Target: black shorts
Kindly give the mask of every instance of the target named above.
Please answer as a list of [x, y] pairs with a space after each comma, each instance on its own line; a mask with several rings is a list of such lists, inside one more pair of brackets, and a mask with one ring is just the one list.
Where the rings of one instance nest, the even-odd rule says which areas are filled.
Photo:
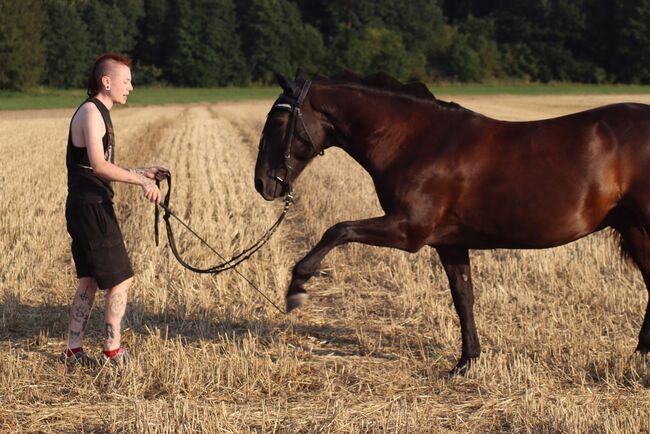
[[91, 203], [76, 203], [68, 199], [65, 212], [68, 232], [72, 239], [72, 253], [78, 278], [87, 277], [94, 277], [100, 289], [108, 289], [113, 287], [134, 275], [131, 263], [126, 250], [121, 232], [111, 202]]

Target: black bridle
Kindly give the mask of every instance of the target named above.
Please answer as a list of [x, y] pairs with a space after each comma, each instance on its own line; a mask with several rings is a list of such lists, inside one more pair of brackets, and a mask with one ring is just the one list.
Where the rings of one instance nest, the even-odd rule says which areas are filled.
[[[291, 156], [292, 144], [296, 130], [296, 125], [299, 119], [307, 138], [305, 140], [310, 147], [314, 155], [324, 155], [324, 150], [317, 151], [315, 144], [305, 122], [301, 109], [311, 86], [311, 80], [306, 80], [303, 84], [300, 92], [297, 98], [285, 95], [281, 95], [272, 107], [266, 118], [272, 116], [275, 112], [286, 111], [290, 113], [287, 130], [283, 140], [284, 148], [282, 166], [274, 169], [267, 170], [267, 175], [282, 186], [284, 193], [291, 195], [292, 193], [291, 183], [287, 180], [292, 168], [289, 163]], [[260, 150], [266, 151], [266, 142], [263, 136], [260, 142]], [[283, 174], [279, 177], [278, 172]]]

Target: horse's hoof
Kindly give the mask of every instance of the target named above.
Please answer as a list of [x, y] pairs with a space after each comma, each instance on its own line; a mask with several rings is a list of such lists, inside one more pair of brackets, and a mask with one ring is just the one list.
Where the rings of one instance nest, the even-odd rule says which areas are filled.
[[458, 375], [466, 375], [469, 369], [474, 363], [478, 357], [472, 357], [470, 358], [461, 358], [453, 369], [450, 370], [447, 376], [452, 377]]
[[286, 302], [287, 314], [293, 310], [302, 306], [306, 302], [309, 297], [308, 293], [298, 293], [291, 295], [286, 298]]
[[462, 376], [466, 374], [468, 370], [469, 366], [466, 364], [462, 365], [458, 364], [447, 373], [447, 377]]

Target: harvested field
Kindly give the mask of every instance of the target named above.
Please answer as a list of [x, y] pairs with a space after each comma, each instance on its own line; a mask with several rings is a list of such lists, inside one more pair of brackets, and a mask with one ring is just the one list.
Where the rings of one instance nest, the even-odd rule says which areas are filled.
[[[444, 272], [434, 251], [428, 247], [415, 254], [359, 245], [338, 247], [325, 259], [321, 272], [307, 286], [312, 299], [289, 318], [278, 313], [234, 272], [209, 277], [182, 270], [166, 247], [154, 247], [152, 226], [153, 210], [136, 186], [116, 185], [116, 209], [136, 272], [126, 316], [124, 341], [136, 360], [127, 370], [78, 371], [68, 376], [57, 371], [56, 361], [65, 344], [69, 306], [76, 282], [63, 211], [66, 193], [65, 146], [71, 109], [0, 113], [0, 249], [0, 431], [21, 432], [404, 432], [506, 432], [650, 432], [650, 362], [633, 353], [648, 297], [639, 272], [621, 259], [614, 239], [605, 231], [563, 247], [540, 251], [504, 250], [471, 252], [477, 321], [484, 355], [466, 376], [445, 378], [460, 352], [460, 331]], [[282, 204], [265, 202], [254, 190], [253, 172], [259, 136], [270, 101], [200, 105], [124, 108], [113, 110], [118, 163], [126, 168], [161, 163], [174, 172], [173, 208], [222, 252], [228, 255], [256, 240], [276, 218]], [[336, 222], [381, 214], [369, 176], [341, 150], [332, 150], [309, 166], [296, 185], [297, 204], [268, 245], [238, 269], [281, 305], [293, 264]], [[547, 118], [617, 101], [650, 102], [650, 95], [581, 96], [467, 96], [453, 99], [471, 109], [500, 119], [521, 120]], [[103, 295], [99, 295], [88, 328], [85, 349], [100, 352], [103, 326]], [[200, 265], [210, 265], [218, 259], [176, 225], [183, 251]]]

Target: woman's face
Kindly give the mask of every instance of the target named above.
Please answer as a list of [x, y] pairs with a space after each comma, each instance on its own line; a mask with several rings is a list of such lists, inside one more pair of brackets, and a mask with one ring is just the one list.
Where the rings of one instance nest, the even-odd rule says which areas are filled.
[[110, 87], [108, 94], [115, 103], [126, 104], [129, 93], [134, 89], [131, 82], [131, 71], [129, 67], [121, 63], [116, 65], [115, 65], [111, 72], [110, 76], [108, 76]]

